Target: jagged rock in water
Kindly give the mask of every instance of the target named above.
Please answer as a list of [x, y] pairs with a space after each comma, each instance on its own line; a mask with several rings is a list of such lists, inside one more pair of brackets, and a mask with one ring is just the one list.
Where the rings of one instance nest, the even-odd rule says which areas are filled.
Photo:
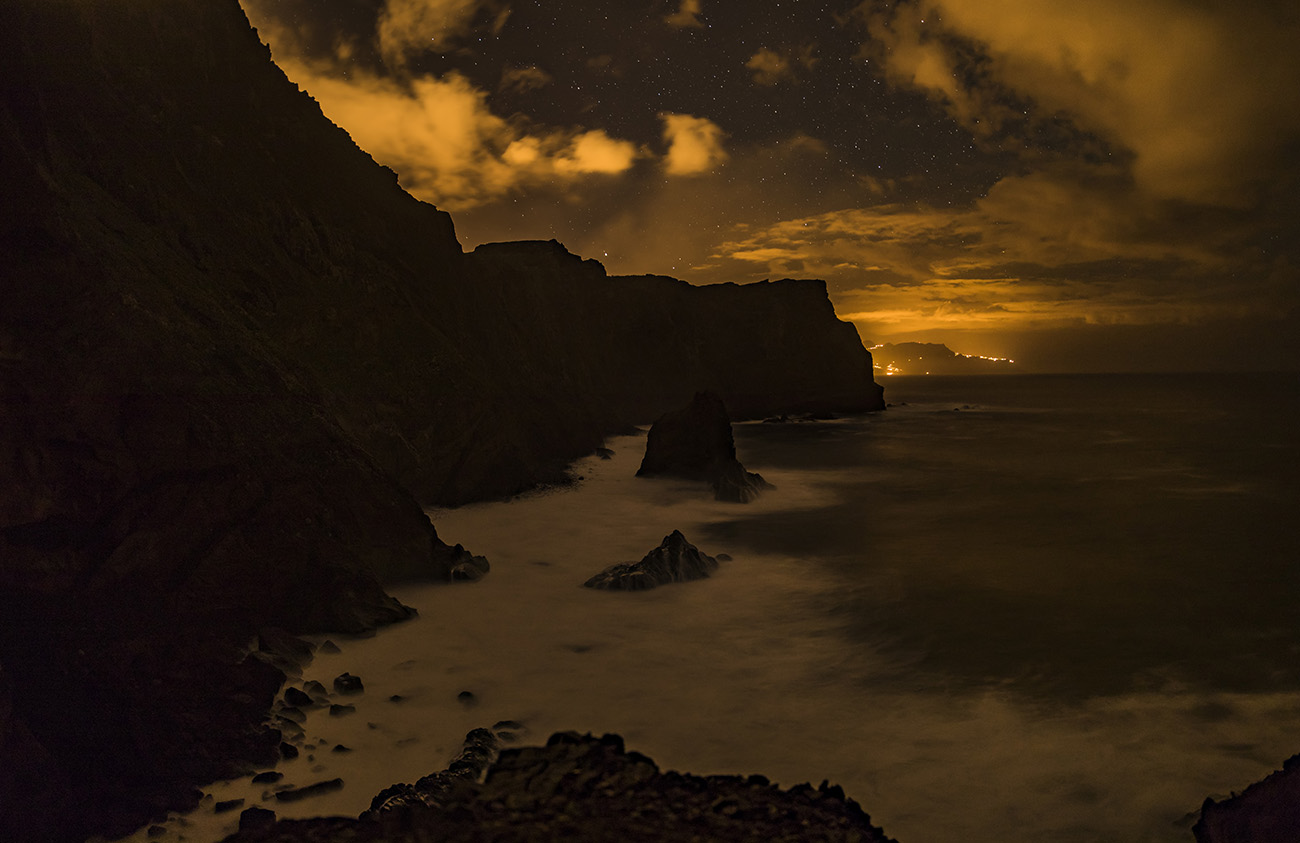
[[1202, 806], [1201, 815], [1193, 830], [1197, 843], [1294, 843], [1300, 839], [1300, 754], [1285, 761], [1282, 769], [1251, 785], [1242, 793], [1221, 801], [1207, 798]]
[[505, 724], [499, 723], [491, 729], [477, 728], [467, 734], [460, 753], [451, 761], [446, 769], [423, 777], [413, 784], [396, 784], [384, 789], [372, 799], [370, 809], [361, 816], [373, 818], [383, 813], [413, 806], [438, 806], [443, 805], [458, 783], [480, 780], [489, 765], [497, 758]]
[[663, 584], [706, 578], [718, 569], [718, 563], [715, 558], [701, 552], [685, 538], [681, 531], [676, 531], [665, 537], [660, 545], [649, 553], [638, 563], [613, 565], [586, 581], [584, 585], [590, 588], [616, 590], [647, 590]]
[[333, 683], [335, 691], [341, 694], [359, 694], [364, 692], [364, 685], [360, 677], [359, 677], [346, 672], [334, 678]]
[[729, 415], [723, 402], [717, 395], [709, 392], [697, 392], [689, 404], [677, 410], [666, 413], [654, 422], [648, 434], [646, 452], [636, 476], [671, 476], [710, 482], [717, 500], [744, 503], [751, 501], [764, 489], [771, 487], [759, 474], [747, 472], [737, 459]]
[[436, 839], [445, 842], [492, 841], [500, 843], [563, 839], [601, 842], [703, 840], [725, 843], [760, 840], [775, 843], [804, 843], [811, 840], [868, 843], [894, 843], [839, 786], [803, 784], [784, 790], [762, 776], [700, 776], [660, 770], [652, 759], [627, 749], [618, 735], [592, 736], [571, 732], [554, 734], [545, 746], [503, 750], [481, 778], [466, 776], [442, 784], [434, 801], [412, 798], [412, 791], [390, 791], [357, 821], [332, 818], [280, 822], [268, 828], [235, 834], [227, 843], [273, 840], [283, 843], [314, 843], [321, 840], [367, 841]]

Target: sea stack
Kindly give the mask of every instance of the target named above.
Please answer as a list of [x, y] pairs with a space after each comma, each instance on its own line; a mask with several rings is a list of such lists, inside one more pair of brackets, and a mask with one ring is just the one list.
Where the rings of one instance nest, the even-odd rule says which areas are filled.
[[697, 392], [689, 405], [665, 414], [655, 421], [648, 434], [646, 452], [636, 476], [669, 476], [709, 481], [717, 500], [746, 503], [757, 497], [761, 491], [771, 487], [759, 474], [746, 471], [737, 458], [729, 416], [721, 398], [710, 392]]
[[681, 532], [675, 530], [639, 562], [634, 564], [618, 564], [610, 567], [586, 581], [585, 586], [590, 588], [614, 590], [647, 590], [665, 584], [706, 578], [719, 568], [717, 559], [701, 552], [685, 538]]

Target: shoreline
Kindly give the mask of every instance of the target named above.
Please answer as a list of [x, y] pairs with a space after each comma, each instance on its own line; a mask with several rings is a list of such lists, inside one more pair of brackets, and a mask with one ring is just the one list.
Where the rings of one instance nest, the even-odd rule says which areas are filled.
[[[325, 682], [347, 670], [367, 682], [357, 713], [337, 720], [315, 711], [319, 738], [354, 746], [345, 763], [381, 765], [369, 778], [331, 766], [292, 782], [298, 786], [341, 774], [346, 784], [338, 793], [297, 803], [281, 816], [315, 816], [342, 799], [354, 817], [381, 788], [443, 768], [469, 729], [509, 718], [529, 727], [524, 743], [540, 742], [554, 731], [614, 732], [664, 766], [697, 774], [761, 774], [786, 785], [826, 778], [838, 782], [893, 836], [903, 841], [926, 839], [925, 794], [952, 788], [969, 813], [954, 826], [973, 841], [989, 831], [974, 812], [1021, 811], [1052, 828], [1049, 811], [1078, 810], [1086, 798], [1117, 819], [1102, 824], [1121, 835], [1176, 822], [1153, 840], [1188, 841], [1196, 807], [1225, 775], [1173, 785], [1163, 781], [1168, 751], [1207, 762], [1201, 744], [1226, 746], [1244, 741], [1231, 721], [1206, 720], [1201, 711], [1232, 711], [1248, 722], [1276, 721], [1274, 738], [1250, 742], [1283, 744], [1297, 713], [1288, 695], [1214, 694], [1158, 689], [1045, 708], [1008, 692], [908, 687], [885, 657], [870, 665], [844, 663], [834, 647], [839, 632], [828, 618], [810, 622], [824, 588], [802, 559], [748, 553], [696, 536], [688, 523], [797, 506], [815, 510], [834, 498], [836, 471], [786, 471], [755, 463], [779, 490], [755, 509], [712, 503], [696, 483], [631, 478], [641, 437], [612, 441], [616, 459], [578, 461], [581, 483], [498, 502], [432, 511], [440, 532], [492, 555], [494, 570], [481, 582], [450, 589], [434, 586], [392, 590], [396, 597], [420, 610], [420, 617], [364, 639], [341, 641], [342, 654], [320, 654], [303, 676]], [[638, 557], [677, 526], [705, 552], [734, 555], [713, 578], [632, 595], [590, 592], [580, 582], [605, 564]], [[1277, 764], [1271, 756], [1249, 751], [1233, 760], [1243, 784]], [[396, 742], [409, 738], [392, 720], [410, 715], [436, 729], [397, 751]], [[618, 684], [615, 694], [583, 693], [593, 675]], [[1030, 756], [1072, 759], [1042, 771], [1024, 765]], [[857, 698], [841, 685], [847, 669], [863, 675]], [[1131, 791], [1107, 784], [1119, 763]], [[625, 501], [605, 486], [612, 482], [636, 493]], [[502, 522], [511, 524], [512, 540], [492, 539]], [[476, 694], [474, 708], [456, 701], [461, 690]], [[1042, 803], [1043, 790], [1076, 802]], [[417, 652], [428, 641], [442, 642], [439, 654]], [[1131, 757], [1109, 755], [1111, 747], [1128, 745]], [[735, 700], [720, 698], [730, 689], [750, 689]], [[863, 748], [857, 759], [843, 752], [845, 743]], [[655, 523], [631, 527], [631, 513]], [[386, 702], [393, 692], [407, 697], [401, 705]], [[494, 639], [499, 625], [515, 632]], [[1156, 802], [1183, 810], [1152, 810]]]

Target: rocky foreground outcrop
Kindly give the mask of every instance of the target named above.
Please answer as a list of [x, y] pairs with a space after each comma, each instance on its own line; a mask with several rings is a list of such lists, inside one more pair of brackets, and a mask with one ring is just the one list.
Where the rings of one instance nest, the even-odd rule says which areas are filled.
[[652, 424], [648, 434], [645, 455], [637, 473], [639, 477], [667, 476], [708, 482], [717, 500], [744, 503], [751, 501], [770, 486], [759, 474], [746, 471], [737, 458], [730, 418], [722, 399], [710, 392], [698, 392], [687, 405], [664, 414]]
[[1201, 815], [1193, 830], [1198, 843], [1292, 843], [1300, 839], [1300, 754], [1287, 760], [1281, 770], [1250, 786], [1243, 792], [1221, 801], [1207, 799], [1201, 808]]
[[718, 567], [718, 559], [701, 552], [687, 540], [681, 532], [675, 530], [639, 562], [615, 564], [584, 582], [585, 587], [607, 590], [628, 590], [633, 591], [648, 590], [664, 584], [689, 581], [709, 577]]
[[570, 733], [553, 734], [546, 746], [503, 750], [481, 782], [465, 774], [425, 803], [410, 799], [366, 812], [362, 819], [331, 818], [254, 824], [227, 839], [226, 843], [303, 843], [336, 840], [363, 841], [530, 841], [567, 839], [589, 841], [652, 841], [683, 840], [888, 843], [889, 839], [841, 788], [826, 783], [782, 789], [761, 776], [698, 776], [661, 770], [648, 756], [625, 750], [623, 739], [613, 734], [598, 738]]
[[119, 0], [110, 6], [81, 0], [7, 0], [0, 29], [0, 578], [0, 825], [12, 839], [82, 840], [94, 833], [125, 832], [191, 799], [194, 786], [256, 762], [279, 741], [261, 722], [274, 694], [274, 668], [248, 662], [249, 642], [262, 630], [367, 632], [410, 615], [382, 586], [396, 581], [474, 579], [485, 561], [437, 536], [422, 507], [498, 497], [566, 477], [566, 466], [612, 433], [653, 417], [646, 402], [684, 401], [682, 375], [758, 412], [881, 407], [869, 357], [852, 326], [838, 321], [819, 281], [701, 290], [667, 279], [614, 279], [553, 243], [502, 245], [463, 254], [449, 215], [410, 196], [275, 66], [235, 0]]

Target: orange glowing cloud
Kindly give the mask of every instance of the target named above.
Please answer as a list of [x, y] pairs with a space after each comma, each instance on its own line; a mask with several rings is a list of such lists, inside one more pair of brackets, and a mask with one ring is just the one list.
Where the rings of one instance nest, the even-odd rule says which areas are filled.
[[1047, 172], [1004, 179], [971, 208], [953, 209], [894, 204], [842, 210], [742, 230], [742, 237], [722, 243], [712, 257], [737, 277], [813, 276], [827, 279], [841, 312], [871, 328], [873, 335], [897, 335], [943, 327], [1041, 329], [1071, 325], [1182, 324], [1227, 317], [1263, 316], [1284, 306], [1288, 285], [1231, 280], [1239, 266], [1230, 247], [1235, 232], [1210, 228], [1184, 232], [1176, 243], [1162, 223], [1159, 205], [1141, 200], [1117, 177], [1114, 184], [1094, 182], [1095, 170], [1077, 173]]
[[699, 17], [702, 11], [701, 0], [681, 0], [678, 10], [672, 14], [665, 17], [664, 21], [670, 26], [677, 28], [700, 28], [704, 26]]
[[665, 170], [671, 175], [695, 175], [712, 171], [726, 161], [728, 156], [723, 144], [724, 133], [718, 125], [705, 118], [682, 114], [660, 114], [664, 124], [664, 138], [669, 146], [667, 155], [664, 161]]
[[[1139, 188], [1155, 197], [1231, 206], [1244, 203], [1300, 128], [1300, 114], [1291, 101], [1300, 84], [1300, 59], [1290, 47], [1299, 33], [1294, 21], [1287, 25], [1256, 10], [1235, 6], [1215, 7], [1164, 0], [1136, 4], [1113, 0], [1068, 5], [1052, 0], [921, 0], [885, 14], [869, 3], [859, 7], [880, 59], [892, 79], [928, 92], [977, 135], [986, 135], [1026, 115], [1013, 111], [999, 92], [1009, 92], [1043, 113], [1060, 112], [1134, 156], [1133, 175]], [[964, 71], [954, 38], [976, 45], [986, 59], [976, 77]]]

